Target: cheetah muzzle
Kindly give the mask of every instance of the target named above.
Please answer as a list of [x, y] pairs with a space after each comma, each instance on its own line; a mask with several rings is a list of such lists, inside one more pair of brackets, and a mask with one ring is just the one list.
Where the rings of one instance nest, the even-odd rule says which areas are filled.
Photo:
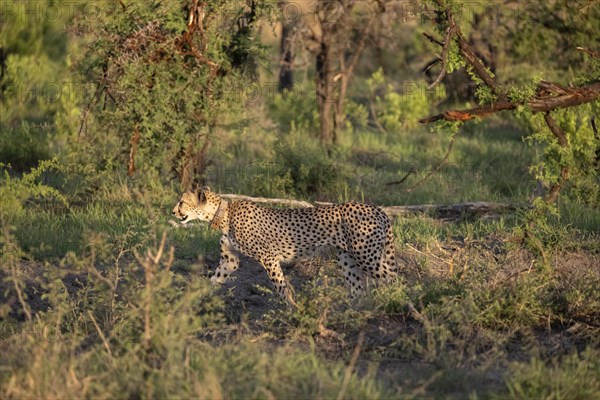
[[226, 201], [206, 187], [192, 191], [184, 192], [173, 210], [173, 215], [184, 224], [196, 219], [210, 223], [211, 228], [222, 231], [220, 242], [221, 251], [220, 262], [211, 279], [212, 283], [222, 283], [240, 266], [239, 254], [242, 253], [257, 260], [265, 269], [279, 294], [293, 304], [292, 294], [279, 263], [312, 254], [315, 249], [325, 246], [337, 248], [338, 253], [338, 266], [342, 269], [346, 283], [353, 298], [362, 293], [366, 275], [378, 280], [389, 280], [398, 275], [394, 252], [394, 240], [390, 220], [382, 210], [372, 205], [352, 202], [343, 204], [294, 209], [273, 209], [259, 206], [249, 201]]

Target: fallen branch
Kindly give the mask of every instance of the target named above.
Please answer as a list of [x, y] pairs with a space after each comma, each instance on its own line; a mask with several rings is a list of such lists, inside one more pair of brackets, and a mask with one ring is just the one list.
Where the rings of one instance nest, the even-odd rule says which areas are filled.
[[[396, 206], [386, 206], [380, 207], [385, 213], [392, 217], [416, 214], [427, 214], [431, 217], [446, 220], [453, 220], [465, 218], [487, 218], [496, 216], [500, 214], [511, 213], [528, 206], [523, 205], [486, 202], [465, 202], [455, 204], [443, 205], [435, 204]], [[288, 206], [293, 206], [303, 208], [331, 205], [335, 203], [323, 202], [315, 202], [314, 204], [304, 201], [290, 199], [286, 199], [255, 197], [231, 194], [221, 194], [220, 196], [227, 199], [248, 201], [256, 203], [277, 204]]]
[[231, 194], [221, 194], [220, 196], [227, 199], [236, 200], [248, 201], [256, 203], [279, 204], [284, 205], [300, 207], [314, 207], [311, 203], [304, 201], [289, 199], [272, 198], [256, 197], [252, 197], [243, 195]]
[[510, 204], [487, 202], [467, 202], [447, 205], [432, 204], [400, 206], [389, 206], [381, 207], [383, 211], [390, 216], [399, 216], [415, 214], [426, 214], [430, 217], [449, 221], [470, 218], [485, 218], [487, 219], [494, 218], [502, 214], [513, 213], [520, 209], [526, 208], [529, 206], [514, 204]]
[[594, 58], [600, 58], [600, 52], [593, 51], [589, 49], [578, 46], [577, 48], [576, 46], [576, 50], [581, 51], [588, 54], [589, 55]]

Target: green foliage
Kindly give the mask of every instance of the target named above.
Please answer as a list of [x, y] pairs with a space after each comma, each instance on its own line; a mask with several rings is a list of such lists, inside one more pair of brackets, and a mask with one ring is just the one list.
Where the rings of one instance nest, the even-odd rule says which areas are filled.
[[0, 196], [3, 200], [0, 203], [0, 221], [14, 221], [14, 218], [22, 214], [25, 202], [34, 199], [53, 199], [67, 206], [65, 196], [54, 188], [43, 183], [41, 177], [47, 170], [56, 166], [57, 164], [55, 160], [41, 162], [36, 168], [25, 174], [20, 178], [11, 177], [7, 169], [4, 170], [4, 175], [1, 179], [0, 192]]
[[448, 48], [446, 73], [451, 73], [465, 67], [466, 63], [462, 57], [459, 52], [459, 47], [457, 42], [453, 40]]
[[[140, 257], [137, 264], [117, 258], [113, 266], [103, 267], [95, 257], [103, 257], [103, 243], [101, 239], [91, 241], [88, 255], [81, 257], [71, 253], [62, 261], [64, 269], [48, 269], [43, 276], [29, 277], [38, 280], [48, 311], [38, 313], [35, 320], [31, 319], [22, 327], [23, 331], [35, 334], [14, 335], [9, 339], [21, 347], [20, 362], [11, 366], [12, 384], [2, 385], [3, 397], [52, 396], [96, 396], [102, 393], [166, 396], [190, 390], [180, 386], [184, 373], [183, 365], [198, 348], [196, 336], [221, 324], [221, 301], [214, 296], [206, 279], [191, 281], [170, 272], [171, 261], [166, 254]], [[72, 370], [87, 372], [94, 382], [90, 385], [78, 385], [73, 382]], [[80, 347], [77, 355], [69, 355], [71, 350]], [[154, 251], [162, 252], [160, 247]], [[89, 284], [80, 284], [89, 280]]]
[[[291, 308], [280, 308], [272, 310], [265, 318], [266, 327], [280, 336], [294, 338], [310, 337], [331, 334], [330, 327], [354, 329], [365, 323], [368, 313], [362, 313], [351, 307], [347, 287], [342, 282], [334, 269], [321, 267], [310, 282], [296, 292], [294, 299], [297, 307]], [[347, 326], [351, 320], [353, 325]]]
[[575, 109], [561, 110], [552, 113], [551, 115], [561, 130], [565, 133], [568, 145], [562, 146], [557, 138], [546, 125], [541, 115], [532, 115], [528, 119], [531, 125], [532, 133], [527, 139], [528, 144], [541, 146], [541, 155], [538, 162], [532, 164], [530, 170], [538, 181], [542, 182], [548, 188], [556, 184], [562, 183], [561, 170], [568, 167], [568, 183], [569, 193], [573, 196], [592, 205], [600, 204], [597, 188], [600, 177], [597, 168], [596, 152], [600, 145], [600, 140], [593, 131], [590, 119], [600, 105], [597, 101], [595, 104], [582, 105]]
[[589, 74], [594, 69], [594, 61], [586, 54], [575, 50], [576, 45], [586, 47], [600, 39], [600, 11], [597, 7], [591, 6], [584, 0], [569, 1], [565, 0], [561, 0], [553, 2], [536, 2], [526, 5], [514, 21], [515, 25], [508, 33], [505, 43], [509, 44], [507, 56], [516, 61], [512, 68], [520, 69], [523, 64], [536, 65], [542, 65], [549, 74], [548, 79], [564, 79], [563, 71], [570, 70], [572, 66], [577, 66], [576, 70], [568, 73], [584, 76]]
[[[600, 302], [598, 270], [599, 184], [594, 157], [599, 145], [590, 126], [591, 117], [599, 114], [599, 102], [551, 114], [567, 135], [568, 147], [560, 146], [541, 118], [522, 106], [518, 114], [531, 146], [522, 146], [523, 131], [503, 117], [463, 126], [445, 166], [419, 187], [408, 189], [438, 164], [459, 124], [439, 124], [437, 136], [418, 129], [416, 122], [446, 98], [451, 86], [428, 92], [419, 72], [432, 55], [417, 23], [395, 24], [389, 41], [370, 40], [347, 93], [347, 121], [337, 149], [323, 149], [314, 134], [319, 126], [310, 66], [303, 70], [303, 45], [296, 44], [295, 92], [275, 95], [267, 116], [261, 104], [246, 101], [247, 86], [274, 75], [280, 58], [267, 53], [265, 27], [278, 7], [274, 2], [204, 1], [202, 25], [185, 41], [191, 2], [135, 1], [94, 3], [97, 12], [87, 13], [89, 2], [71, 2], [72, 11], [31, 23], [35, 16], [0, 14], [0, 155], [3, 171], [0, 183], [0, 372], [0, 398], [178, 397], [211, 398], [355, 397], [360, 398], [593, 397], [598, 390], [598, 334]], [[374, 288], [353, 305], [337, 271], [323, 269], [293, 278], [298, 309], [285, 308], [269, 293], [270, 302], [252, 290], [229, 304], [217, 295], [206, 277], [217, 261], [219, 235], [205, 226], [170, 227], [167, 223], [176, 195], [171, 179], [209, 138], [211, 143], [202, 161], [210, 168], [234, 163], [241, 168], [213, 186], [248, 195], [284, 196], [338, 201], [361, 200], [377, 204], [437, 204], [484, 200], [525, 204], [533, 185], [526, 168], [548, 187], [559, 181], [561, 168], [569, 167], [568, 194], [555, 206], [537, 200], [533, 212], [486, 220], [452, 222], [405, 216], [394, 221], [401, 273], [397, 281]], [[481, 46], [493, 44], [498, 79], [511, 100], [523, 103], [530, 99], [542, 77], [577, 85], [599, 80], [600, 61], [573, 49], [597, 37], [597, 8], [562, 1], [529, 3], [523, 13], [501, 14], [504, 31], [482, 31]], [[140, 134], [133, 177], [124, 175], [136, 129]], [[451, 42], [447, 73], [463, 67], [456, 42]], [[475, 95], [482, 104], [494, 103], [496, 96], [467, 71], [479, 86]], [[448, 0], [458, 23], [468, 25], [462, 2]], [[23, 1], [4, 2], [7, 10], [25, 10]], [[485, 26], [499, 22], [498, 15], [481, 14]], [[46, 0], [35, 2], [39, 10], [64, 3]], [[387, 186], [412, 171], [403, 184]], [[254, 284], [250, 278], [238, 281], [240, 287]], [[526, 238], [524, 245], [511, 240], [514, 235]]]
[[316, 141], [306, 140], [305, 133], [293, 129], [291, 133], [278, 139], [274, 146], [274, 153], [275, 167], [278, 171], [275, 175], [272, 182], [264, 182], [275, 188], [280, 188], [284, 194], [302, 198], [308, 196], [326, 196], [335, 193], [343, 176], [343, 172], [336, 162], [330, 158], [326, 150]]
[[[113, 264], [103, 265], [100, 259], [106, 256], [102, 239], [91, 239], [87, 254], [80, 256], [70, 253], [62, 262], [66, 268], [49, 270], [42, 276], [29, 276], [38, 281], [48, 309], [18, 325], [10, 325], [7, 320], [0, 321], [4, 342], [19, 346], [19, 354], [7, 354], [0, 363], [3, 368], [1, 391], [3, 397], [91, 397], [102, 396], [157, 397], [190, 396], [201, 398], [260, 396], [335, 396], [343, 389], [359, 398], [383, 397], [392, 394], [378, 382], [374, 370], [346, 377], [346, 365], [338, 361], [329, 361], [318, 355], [315, 348], [308, 352], [291, 347], [274, 349], [244, 341], [213, 345], [207, 339], [223, 326], [222, 301], [213, 294], [206, 278], [174, 274], [171, 270], [171, 259], [163, 242], [143, 256], [137, 255], [137, 263], [127, 257], [115, 259]], [[3, 258], [23, 255], [12, 238], [3, 237]], [[14, 280], [20, 289], [25, 287], [24, 279]], [[15, 273], [4, 269], [9, 265], [3, 261], [1, 272]], [[3, 306], [2, 318], [6, 317], [6, 310]]]
[[[192, 164], [217, 125], [239, 122], [243, 115], [241, 111], [241, 92], [255, 75], [254, 61], [261, 57], [264, 47], [257, 41], [251, 39], [257, 20], [269, 11], [269, 6], [236, 2], [208, 2], [204, 8], [206, 15], [196, 28], [187, 26], [187, 5], [176, 3], [157, 4], [139, 1], [129, 3], [122, 9], [110, 3], [102, 3], [100, 14], [79, 19], [78, 23], [89, 42], [85, 52], [74, 61], [81, 74], [91, 74], [104, 82], [102, 101], [95, 101], [95, 125], [86, 135], [85, 140], [88, 146], [105, 146], [105, 137], [114, 138], [116, 149], [106, 149], [114, 155], [120, 154], [123, 165], [130, 161], [129, 152], [122, 151], [131, 147], [135, 136], [139, 134], [135, 163], [142, 176], [149, 174], [152, 179], [163, 179], [176, 172], [182, 177], [188, 163]], [[247, 25], [238, 23], [245, 18]]]
[[[0, 159], [5, 161], [19, 171], [23, 171], [35, 166], [39, 160], [49, 159], [50, 155], [47, 134], [44, 129], [36, 129], [34, 125], [23, 121], [12, 129], [4, 129], [0, 128]], [[2, 123], [0, 126], [7, 126]], [[19, 136], [19, 140], [14, 139]]]
[[[70, 22], [71, 13], [66, 12], [52, 0], [43, 0], [30, 5], [19, 1], [9, 0], [2, 3], [0, 46], [0, 160], [11, 165], [19, 172], [23, 172], [35, 166], [38, 160], [47, 160], [63, 149], [68, 133], [63, 129], [67, 123], [78, 117], [78, 109], [73, 103], [78, 97], [81, 88], [67, 74], [69, 41], [64, 32], [64, 26]], [[73, 11], [78, 9], [81, 2], [75, 1], [70, 4]], [[61, 10], [50, 18], [41, 13]]]
[[363, 129], [368, 125], [369, 121], [369, 112], [366, 106], [363, 105], [348, 99], [347, 98], [344, 107], [345, 113], [347, 114], [345, 122], [345, 130], [348, 131], [354, 130]]
[[319, 125], [318, 114], [315, 96], [311, 93], [307, 93], [308, 89], [303, 87], [302, 85], [298, 85], [294, 90], [275, 94], [272, 102], [270, 102], [270, 114], [274, 120], [278, 122], [285, 131], [297, 130], [304, 132], [309, 132], [317, 129]]
[[576, 352], [560, 358], [556, 357], [552, 359], [550, 363], [545, 362], [538, 357], [533, 357], [529, 362], [514, 362], [509, 375], [507, 383], [510, 393], [510, 398], [515, 399], [533, 398], [556, 399], [588, 399], [596, 397], [600, 390], [600, 367], [598, 350], [589, 348], [580, 354]]
[[369, 95], [376, 111], [376, 117], [388, 132], [398, 133], [413, 129], [419, 125], [418, 119], [425, 115], [429, 112], [431, 104], [439, 99], [445, 97], [444, 88], [440, 86], [433, 91], [426, 89], [422, 84], [415, 82], [405, 84], [400, 92], [391, 84], [386, 84], [386, 78], [384, 74], [383, 69], [379, 68], [366, 82], [369, 91]]

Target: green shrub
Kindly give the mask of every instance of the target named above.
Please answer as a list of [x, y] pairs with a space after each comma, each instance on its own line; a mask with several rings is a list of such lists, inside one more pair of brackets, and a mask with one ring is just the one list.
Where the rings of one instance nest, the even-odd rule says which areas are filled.
[[600, 392], [600, 352], [596, 349], [588, 348], [580, 354], [575, 352], [566, 356], [554, 358], [548, 362], [543, 361], [536, 357], [527, 362], [515, 362], [510, 365], [506, 380], [511, 399], [541, 399], [558, 400], [563, 399], [584, 400], [596, 398]]
[[400, 90], [396, 88], [391, 84], [386, 84], [386, 77], [380, 67], [367, 81], [369, 92], [376, 111], [376, 117], [388, 132], [399, 133], [416, 128], [419, 124], [418, 120], [429, 113], [430, 104], [437, 99], [445, 98], [445, 94], [443, 90], [438, 88], [437, 92], [431, 93], [425, 88], [422, 83], [410, 82]]
[[276, 94], [270, 104], [270, 114], [274, 121], [279, 123], [283, 131], [290, 131], [297, 130], [305, 132], [315, 131], [319, 125], [319, 117], [314, 92], [310, 85], [303, 85], [299, 84], [291, 91], [287, 91], [281, 94]]
[[341, 186], [343, 175], [341, 167], [335, 160], [330, 158], [325, 148], [316, 140], [307, 140], [305, 132], [293, 130], [290, 134], [283, 136], [276, 142], [274, 147], [276, 167], [279, 171], [278, 176], [285, 177], [285, 190], [286, 194], [302, 198], [313, 197], [324, 198], [332, 198]]
[[[2, 200], [0, 203], [0, 220], [5, 221], [11, 221], [16, 217], [22, 214], [25, 202], [32, 199], [54, 199], [66, 206], [66, 199], [59, 191], [54, 188], [43, 183], [41, 177], [49, 169], [54, 167], [58, 164], [54, 161], [44, 161], [27, 173], [20, 177], [12, 177], [6, 168], [2, 177], [0, 177], [0, 197]], [[5, 167], [1, 163], [0, 167]]]

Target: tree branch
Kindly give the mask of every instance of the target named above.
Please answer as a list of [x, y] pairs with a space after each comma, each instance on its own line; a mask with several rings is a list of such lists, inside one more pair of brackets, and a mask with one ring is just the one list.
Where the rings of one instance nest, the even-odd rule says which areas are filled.
[[435, 44], [439, 45], [439, 46], [443, 47], [445, 43], [437, 39], [430, 34], [426, 32], [421, 33], [430, 41]]
[[600, 58], [600, 52], [593, 51], [586, 48], [580, 47], [578, 46], [577, 48], [576, 46], [576, 50], [584, 52], [594, 58]]
[[[564, 184], [568, 180], [569, 172], [569, 168], [564, 164], [561, 168], [560, 176], [558, 180], [550, 189], [545, 198], [547, 202], [554, 202], [557, 198]], [[544, 119], [548, 127], [553, 134], [557, 139], [561, 147], [566, 147], [569, 145], [567, 137], [563, 131], [552, 117], [548, 111], [544, 116]]]
[[[486, 86], [490, 87], [495, 94], [500, 98], [504, 98], [502, 91], [492, 73], [490, 73], [476, 54], [470, 43], [466, 40], [462, 31], [455, 21], [452, 13], [450, 9], [446, 9], [443, 14], [445, 15], [447, 24], [445, 38], [443, 43], [428, 34], [424, 34], [430, 41], [443, 47], [442, 56], [441, 54], [442, 70], [438, 78], [428, 87], [430, 89], [439, 83], [444, 78], [447, 62], [448, 50], [453, 36], [455, 35], [459, 48], [460, 53], [471, 67], [473, 67], [475, 74], [483, 81]], [[443, 5], [441, 1], [438, 1], [438, 6], [442, 7]]]
[[524, 105], [530, 108], [534, 112], [549, 112], [558, 109], [567, 108], [595, 101], [600, 97], [600, 82], [593, 83], [582, 87], [574, 88], [566, 88], [554, 83], [545, 82], [541, 82], [536, 91], [536, 96], [524, 103], [512, 102], [507, 99], [503, 99], [491, 104], [469, 109], [461, 110], [451, 110], [419, 120], [420, 123], [427, 124], [441, 120], [452, 121], [467, 121], [476, 118], [481, 118], [500, 111], [516, 109], [520, 105]]
[[464, 37], [460, 30], [457, 26], [457, 39], [459, 46], [459, 50], [461, 54], [465, 59], [473, 68], [477, 76], [483, 81], [485, 85], [492, 89], [495, 94], [501, 98], [505, 96], [496, 81], [495, 77], [490, 73], [476, 54], [472, 47]]
[[451, 41], [452, 35], [456, 33], [456, 25], [450, 26], [446, 29], [445, 39], [442, 45], [442, 53], [440, 57], [441, 63], [441, 69], [439, 74], [435, 81], [431, 83], [428, 87], [428, 89], [431, 89], [440, 83], [445, 76], [447, 67], [447, 60], [449, 48]]
[[566, 135], [551, 116], [549, 112], [544, 114], [544, 119], [551, 132], [552, 132], [557, 139], [560, 145], [564, 147], [568, 146], [568, 141]]

